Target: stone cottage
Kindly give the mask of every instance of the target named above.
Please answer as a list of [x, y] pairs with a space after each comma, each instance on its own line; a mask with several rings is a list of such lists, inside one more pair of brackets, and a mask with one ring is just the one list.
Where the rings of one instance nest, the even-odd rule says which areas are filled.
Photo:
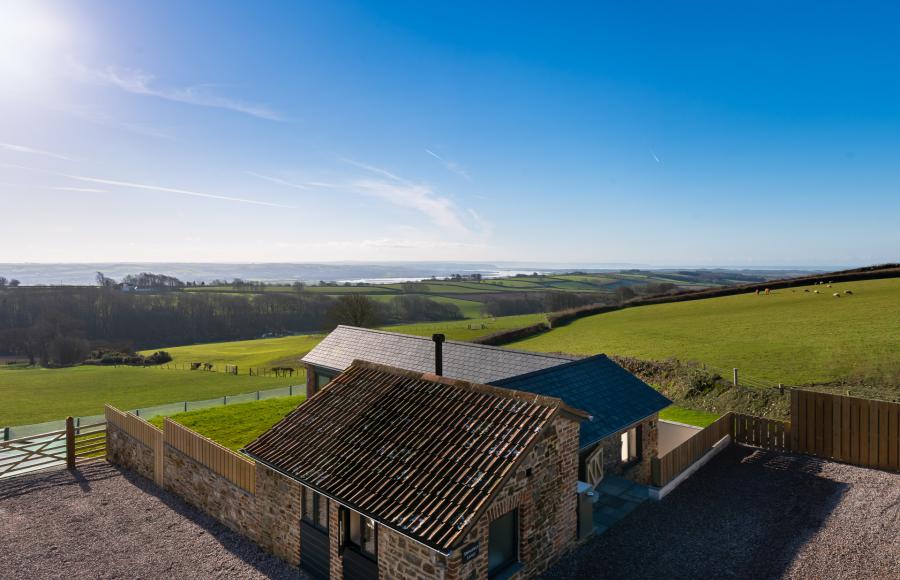
[[324, 578], [526, 578], [539, 574], [576, 542], [579, 424], [590, 416], [556, 398], [356, 360], [296, 410], [245, 448], [244, 452], [259, 464], [301, 484], [300, 566], [312, 575]]
[[310, 395], [326, 385], [357, 359], [423, 372], [433, 372], [440, 366], [440, 374], [465, 381], [487, 384], [558, 398], [569, 405], [586, 411], [591, 418], [581, 424], [579, 432], [579, 472], [581, 480], [596, 486], [608, 472], [621, 475], [643, 484], [650, 484], [652, 458], [658, 455], [658, 412], [671, 404], [670, 400], [602, 354], [585, 358], [566, 355], [530, 352], [457, 341], [436, 342], [426, 337], [345, 326], [339, 326], [300, 360], [307, 370], [307, 390]]

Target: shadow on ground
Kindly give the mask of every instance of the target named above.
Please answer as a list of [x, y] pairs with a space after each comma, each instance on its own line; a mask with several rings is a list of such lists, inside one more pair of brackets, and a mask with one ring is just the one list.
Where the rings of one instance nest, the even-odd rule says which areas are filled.
[[63, 569], [73, 576], [106, 577], [224, 577], [257, 578], [303, 578], [297, 569], [266, 553], [250, 542], [172, 494], [159, 489], [151, 481], [102, 461], [83, 465], [75, 472], [64, 470], [51, 471], [0, 481], [0, 534], [6, 542], [0, 558], [0, 570], [16, 571], [15, 577], [41, 578], [54, 576]]
[[797, 552], [816, 532], [841, 499], [847, 484], [820, 477], [822, 462], [812, 458], [780, 454], [731, 446], [661, 502], [646, 501], [604, 534], [570, 554], [544, 575], [547, 579], [604, 578], [700, 578], [708, 577], [767, 578], [783, 576]]

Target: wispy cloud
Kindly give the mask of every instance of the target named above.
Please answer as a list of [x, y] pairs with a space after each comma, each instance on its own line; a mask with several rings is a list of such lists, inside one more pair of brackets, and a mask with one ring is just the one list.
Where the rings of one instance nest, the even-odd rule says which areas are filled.
[[[296, 207], [270, 202], [246, 198], [237, 197], [205, 192], [126, 181], [64, 173], [48, 170], [9, 164], [0, 164], [0, 167], [11, 168], [60, 177], [82, 182], [119, 188], [134, 189], [164, 193], [170, 193], [187, 196], [233, 202], [286, 209], [296, 209]], [[108, 191], [97, 188], [92, 188], [69, 186], [52, 186], [49, 188], [76, 192], [105, 193]]]
[[246, 171], [245, 173], [256, 178], [287, 187], [303, 190], [310, 190], [312, 187], [321, 186], [322, 184], [309, 185], [305, 184], [290, 182], [284, 179], [276, 177], [261, 174], [251, 171]]
[[158, 128], [139, 123], [130, 122], [117, 119], [108, 114], [94, 110], [81, 108], [73, 108], [61, 107], [58, 109], [66, 112], [88, 122], [101, 126], [124, 130], [133, 133], [146, 136], [163, 139], [173, 139], [171, 131]]
[[457, 163], [456, 162], [445, 159], [430, 149], [424, 148], [426, 153], [436, 159], [448, 170], [468, 180], [471, 179], [466, 169]]
[[7, 143], [0, 143], [0, 149], [21, 153], [44, 156], [64, 160], [70, 160], [67, 156], [59, 154], [26, 146]]
[[101, 189], [97, 188], [83, 187], [65, 186], [52, 186], [47, 188], [49, 189], [59, 191], [75, 192], [80, 193], [108, 193], [108, 190]]
[[157, 85], [155, 75], [136, 69], [123, 68], [110, 66], [100, 70], [91, 69], [79, 64], [72, 64], [76, 74], [80, 78], [113, 86], [133, 94], [152, 96], [171, 101], [205, 107], [229, 110], [264, 119], [276, 121], [284, 120], [283, 116], [266, 105], [247, 102], [218, 95], [212, 92], [210, 84], [201, 84], [184, 87], [161, 87]]
[[347, 159], [343, 159], [348, 163], [387, 179], [378, 179], [365, 177], [353, 179], [349, 184], [352, 191], [384, 200], [395, 205], [414, 209], [425, 215], [435, 224], [445, 229], [465, 234], [473, 233], [465, 223], [461, 213], [451, 199], [440, 195], [431, 187], [425, 184], [412, 182], [382, 168]]
[[189, 190], [123, 181], [92, 177], [73, 175], [66, 175], [68, 178], [81, 181], [105, 185], [150, 191], [179, 194], [188, 196], [212, 199], [256, 205], [289, 209], [295, 209], [294, 207], [280, 204], [256, 200], [195, 191]]

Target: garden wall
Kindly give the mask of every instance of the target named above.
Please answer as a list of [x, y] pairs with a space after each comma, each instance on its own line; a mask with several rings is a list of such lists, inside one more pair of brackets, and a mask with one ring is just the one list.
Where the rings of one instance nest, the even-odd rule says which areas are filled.
[[[161, 487], [177, 495], [236, 532], [251, 540], [267, 551], [294, 565], [299, 563], [300, 546], [299, 525], [302, 504], [300, 484], [264, 466], [257, 464], [178, 424], [167, 419], [163, 431], [135, 416], [107, 406], [107, 460], [155, 481]], [[158, 436], [158, 447], [151, 441]]]

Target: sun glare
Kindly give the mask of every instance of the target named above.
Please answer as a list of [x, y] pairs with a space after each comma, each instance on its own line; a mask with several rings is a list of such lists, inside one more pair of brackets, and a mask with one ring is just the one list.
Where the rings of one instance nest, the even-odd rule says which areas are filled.
[[26, 0], [0, 0], [0, 69], [5, 81], [14, 80], [19, 83], [26, 81], [39, 82], [45, 79], [50, 67], [62, 60], [61, 49], [66, 36], [67, 28], [61, 15], [43, 3]]

